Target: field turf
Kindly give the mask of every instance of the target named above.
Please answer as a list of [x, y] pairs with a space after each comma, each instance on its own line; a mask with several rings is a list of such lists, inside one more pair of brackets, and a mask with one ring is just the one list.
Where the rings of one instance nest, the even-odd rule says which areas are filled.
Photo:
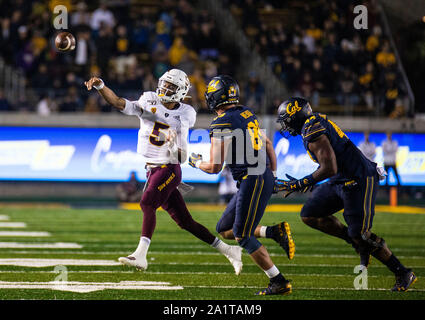
[[[394, 284], [394, 277], [387, 268], [374, 259], [368, 271], [368, 290], [356, 290], [352, 284], [356, 276], [354, 269], [359, 260], [351, 247], [342, 241], [309, 228], [301, 222], [296, 206], [289, 206], [286, 213], [277, 207], [265, 213], [261, 224], [270, 225], [286, 220], [290, 223], [296, 245], [295, 259], [289, 261], [283, 251], [272, 239], [260, 239], [270, 252], [275, 263], [293, 285], [293, 294], [286, 296], [257, 297], [253, 294], [267, 285], [268, 280], [265, 274], [254, 264], [245, 252], [243, 257], [244, 265], [241, 275], [236, 276], [230, 263], [214, 249], [179, 228], [164, 211], [157, 212], [157, 225], [148, 255], [149, 268], [144, 273], [116, 263], [118, 257], [130, 254], [137, 247], [141, 225], [141, 213], [137, 210], [113, 209], [74, 209], [63, 206], [9, 206], [0, 206], [0, 299], [96, 299], [203, 300], [241, 300], [342, 299], [346, 300], [413, 299], [425, 300], [425, 215], [422, 209], [409, 209], [407, 213], [376, 212], [373, 231], [385, 238], [389, 246], [405, 265], [414, 269], [419, 279], [408, 292], [398, 293], [389, 291]], [[215, 234], [215, 224], [221, 215], [222, 207], [194, 205], [189, 207], [194, 218], [206, 226]], [[85, 260], [87, 265], [73, 265], [68, 262], [55, 262], [66, 267], [45, 266], [41, 267], [12, 265], [11, 261], [48, 261], [38, 259], [60, 259]], [[82, 247], [60, 248], [28, 248], [25, 244], [47, 244], [68, 243], [77, 244]], [[22, 236], [8, 236], [7, 232], [48, 232], [47, 236], [32, 237]], [[141, 286], [137, 289], [118, 289], [113, 287], [120, 283], [125, 286]], [[102, 260], [107, 265], [90, 265], [93, 260]], [[85, 287], [91, 292], [75, 292], [71, 290]], [[68, 283], [56, 282], [57, 286], [52, 288], [52, 281], [68, 281]], [[21, 222], [26, 224], [13, 226], [12, 222]]]

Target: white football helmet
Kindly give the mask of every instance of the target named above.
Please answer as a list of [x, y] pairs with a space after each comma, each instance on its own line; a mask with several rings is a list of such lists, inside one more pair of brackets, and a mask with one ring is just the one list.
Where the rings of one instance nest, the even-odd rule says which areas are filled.
[[163, 74], [159, 79], [158, 83], [158, 87], [156, 91], [162, 103], [176, 102], [180, 102], [186, 97], [191, 85], [189, 80], [187, 74], [181, 70], [177, 69], [171, 69]]

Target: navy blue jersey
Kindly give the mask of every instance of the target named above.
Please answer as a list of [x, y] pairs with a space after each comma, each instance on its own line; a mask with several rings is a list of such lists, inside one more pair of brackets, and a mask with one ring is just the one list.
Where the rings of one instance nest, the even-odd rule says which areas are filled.
[[338, 167], [338, 173], [331, 180], [353, 180], [364, 178], [364, 177], [376, 175], [376, 164], [365, 157], [361, 151], [357, 148], [340, 128], [325, 115], [317, 113], [313, 113], [313, 115], [306, 121], [301, 130], [301, 134], [305, 148], [313, 161], [317, 162], [315, 155], [309, 150], [308, 146], [309, 142], [316, 140], [321, 135], [326, 134], [335, 153]]
[[[225, 161], [232, 173], [234, 180], [240, 180], [248, 174], [263, 174], [266, 167], [269, 163], [266, 152], [266, 138], [260, 130], [258, 120], [252, 110], [244, 106], [239, 105], [229, 109], [215, 118], [210, 125], [210, 138], [225, 139], [229, 136], [232, 140], [226, 153], [226, 157]], [[249, 171], [248, 168], [254, 169]]]

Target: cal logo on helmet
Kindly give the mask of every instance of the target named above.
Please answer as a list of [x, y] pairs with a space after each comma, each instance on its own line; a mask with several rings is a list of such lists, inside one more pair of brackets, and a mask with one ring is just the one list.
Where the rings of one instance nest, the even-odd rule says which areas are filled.
[[214, 79], [210, 81], [207, 88], [207, 93], [210, 93], [216, 91], [218, 89], [217, 86], [219, 82], [219, 80], [214, 80]]
[[298, 101], [295, 101], [293, 106], [292, 103], [289, 103], [287, 106], [286, 111], [289, 115], [290, 116], [294, 115], [297, 112], [301, 110], [301, 107], [298, 106]]

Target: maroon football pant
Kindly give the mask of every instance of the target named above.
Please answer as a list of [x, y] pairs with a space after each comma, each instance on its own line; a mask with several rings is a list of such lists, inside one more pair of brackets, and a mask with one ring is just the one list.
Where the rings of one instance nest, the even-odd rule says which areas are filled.
[[143, 214], [142, 236], [151, 239], [156, 225], [156, 211], [160, 206], [169, 213], [170, 217], [176, 222], [178, 226], [187, 231], [208, 244], [212, 244], [215, 238], [205, 227], [194, 220], [190, 214], [187, 208], [183, 198], [177, 188], [181, 181], [181, 169], [179, 164], [169, 164], [154, 168], [147, 172], [147, 184], [140, 203]]

